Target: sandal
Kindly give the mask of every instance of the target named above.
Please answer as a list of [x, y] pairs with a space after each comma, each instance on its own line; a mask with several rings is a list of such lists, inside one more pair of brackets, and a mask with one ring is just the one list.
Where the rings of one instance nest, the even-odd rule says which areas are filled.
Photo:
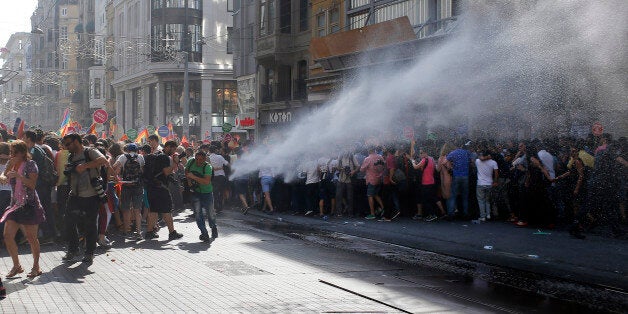
[[15, 267], [15, 265], [11, 270], [6, 276], [6, 278], [11, 278], [16, 276], [17, 274], [22, 273], [24, 272], [23, 268], [20, 266]]
[[34, 278], [38, 276], [42, 275], [43, 272], [39, 269], [38, 270], [32, 269], [30, 273], [27, 274], [27, 277], [30, 278]]

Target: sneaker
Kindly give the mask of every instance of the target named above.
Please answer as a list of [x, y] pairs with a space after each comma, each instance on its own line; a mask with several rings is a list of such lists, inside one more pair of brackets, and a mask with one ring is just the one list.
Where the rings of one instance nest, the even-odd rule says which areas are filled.
[[371, 214], [368, 215], [364, 218], [370, 220], [377, 218], [376, 217], [376, 216]]
[[519, 227], [524, 227], [528, 225], [528, 223], [524, 221], [518, 221], [515, 225]]
[[170, 233], [169, 232], [168, 240], [174, 240], [179, 239], [183, 237], [183, 235], [179, 233], [175, 230]]
[[102, 247], [106, 248], [110, 248], [111, 247], [111, 243], [109, 239], [106, 237], [103, 239], [98, 241], [97, 244]]
[[155, 232], [146, 232], [144, 237], [146, 240], [155, 239], [159, 237], [157, 233]]
[[83, 264], [84, 263], [90, 264], [93, 263], [94, 255], [92, 254], [85, 254], [82, 260]]
[[308, 216], [314, 213], [313, 212], [312, 210], [308, 210], [305, 214], [305, 216]]
[[412, 217], [413, 220], [417, 220], [418, 221], [423, 220], [423, 219], [422, 215], [419, 215], [417, 214]]
[[251, 208], [249, 207], [244, 207], [241, 209], [243, 214], [245, 215], [247, 214], [249, 209]]
[[400, 215], [400, 211], [396, 211], [394, 215], [392, 216], [390, 220], [394, 220], [395, 219]]
[[437, 220], [438, 218], [437, 216], [433, 215], [428, 215], [430, 216], [426, 217], [425, 221], [427, 222], [431, 222]]
[[204, 242], [209, 242], [210, 240], [209, 235], [205, 234], [201, 234], [199, 237], [199, 241], [200, 240]]
[[481, 222], [486, 222], [486, 218], [480, 217], [478, 220]]
[[374, 215], [378, 216], [382, 216], [384, 213], [384, 208], [378, 208], [380, 209], [376, 210], [376, 214]]
[[133, 239], [137, 241], [140, 241], [144, 239], [141, 234], [140, 232], [135, 232], [133, 236]]
[[77, 252], [73, 252], [69, 251], [62, 257], [62, 261], [72, 261], [76, 258], [77, 254]]

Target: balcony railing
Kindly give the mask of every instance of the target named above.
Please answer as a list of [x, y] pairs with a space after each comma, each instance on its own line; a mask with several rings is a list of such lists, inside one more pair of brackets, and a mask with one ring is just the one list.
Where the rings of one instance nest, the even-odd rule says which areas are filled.
[[444, 35], [452, 31], [456, 28], [457, 24], [457, 16], [453, 16], [448, 18], [432, 21], [428, 20], [428, 21], [414, 28], [418, 39], [430, 37], [435, 36]]

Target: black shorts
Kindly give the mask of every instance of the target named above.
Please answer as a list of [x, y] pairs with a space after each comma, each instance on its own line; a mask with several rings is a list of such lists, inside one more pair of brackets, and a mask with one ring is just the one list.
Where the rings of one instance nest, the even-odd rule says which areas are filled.
[[246, 179], [237, 179], [233, 181], [234, 183], [236, 195], [237, 194], [247, 195], [248, 191], [248, 185], [249, 181], [248, 178]]
[[155, 186], [146, 188], [148, 201], [150, 205], [150, 211], [157, 213], [171, 213], [173, 206], [172, 198], [168, 189], [164, 187], [153, 187]]

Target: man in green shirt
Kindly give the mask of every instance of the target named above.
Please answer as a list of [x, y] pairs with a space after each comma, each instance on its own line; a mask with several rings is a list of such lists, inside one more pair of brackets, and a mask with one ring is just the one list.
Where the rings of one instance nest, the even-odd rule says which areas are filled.
[[[195, 156], [188, 161], [185, 168], [185, 173], [189, 183], [192, 188], [192, 202], [196, 218], [197, 225], [201, 232], [199, 239], [205, 242], [209, 242], [218, 237], [216, 222], [216, 216], [213, 201], [213, 187], [211, 182], [211, 178], [213, 170], [211, 164], [207, 162], [207, 156], [204, 151], [200, 150], [195, 153]], [[205, 214], [212, 232], [211, 239], [208, 234], [208, 231], [205, 225]]]

